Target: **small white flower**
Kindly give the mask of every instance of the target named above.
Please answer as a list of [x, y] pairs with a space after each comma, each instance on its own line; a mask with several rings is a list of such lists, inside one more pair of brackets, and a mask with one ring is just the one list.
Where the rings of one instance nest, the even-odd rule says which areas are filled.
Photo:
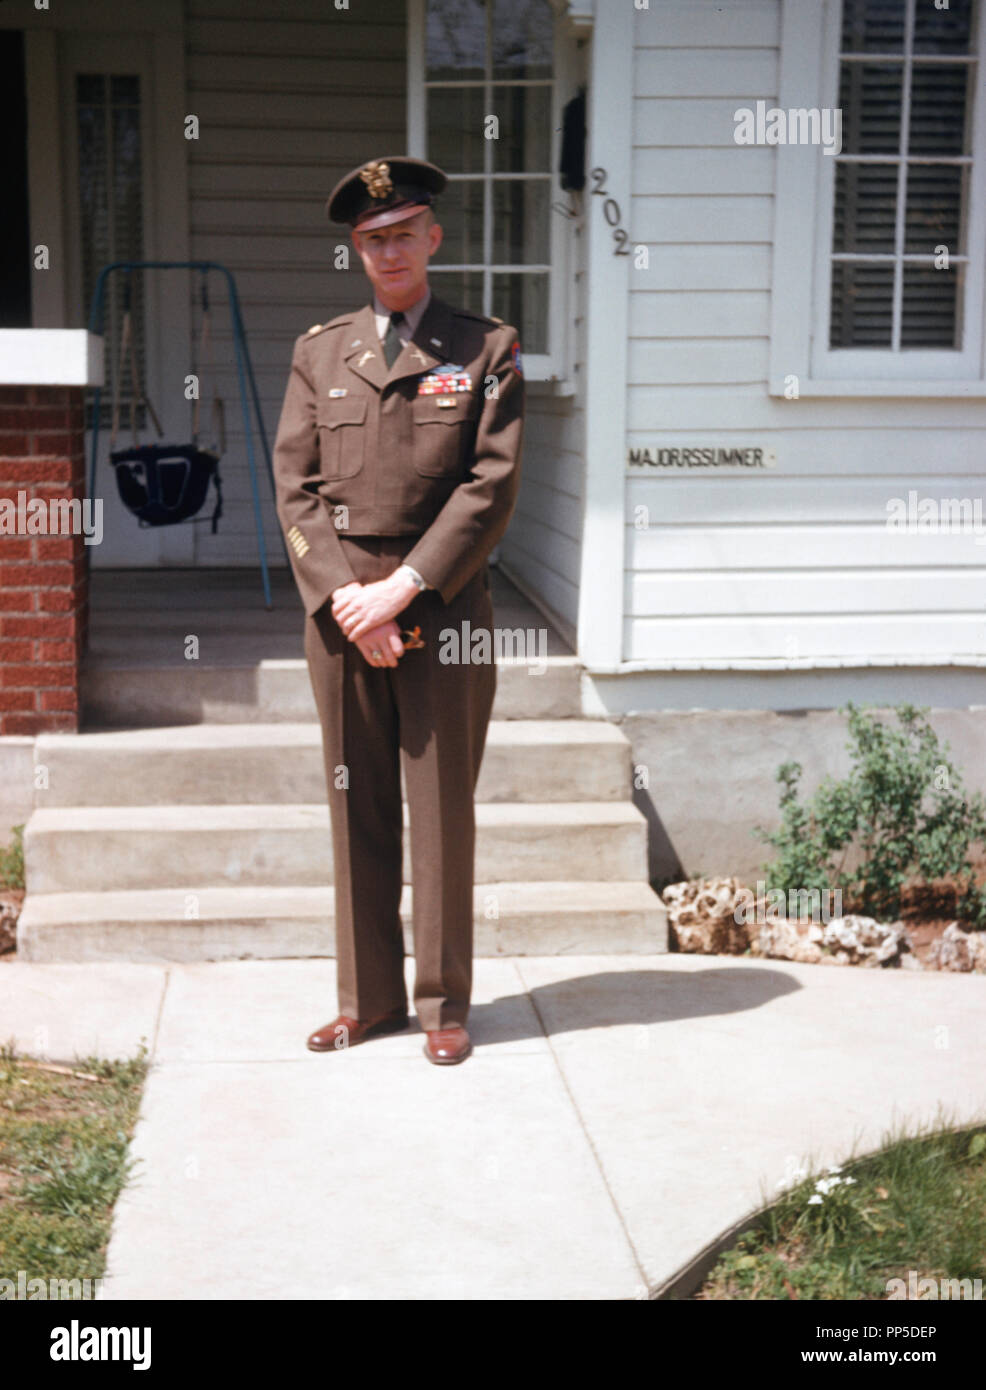
[[823, 1201], [823, 1196], [816, 1194], [808, 1198], [807, 1204], [810, 1205], [821, 1204]]
[[836, 1174], [842, 1171], [842, 1165], [834, 1165], [828, 1167], [827, 1171], [831, 1174]]

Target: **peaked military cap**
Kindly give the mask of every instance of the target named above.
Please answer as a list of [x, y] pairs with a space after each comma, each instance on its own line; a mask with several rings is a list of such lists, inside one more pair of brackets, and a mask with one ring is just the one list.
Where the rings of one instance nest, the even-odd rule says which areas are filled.
[[418, 214], [423, 208], [432, 204], [434, 196], [445, 188], [448, 178], [439, 167], [427, 161], [411, 157], [397, 156], [372, 160], [350, 172], [337, 183], [327, 200], [326, 209], [329, 220], [363, 230], [386, 226]]

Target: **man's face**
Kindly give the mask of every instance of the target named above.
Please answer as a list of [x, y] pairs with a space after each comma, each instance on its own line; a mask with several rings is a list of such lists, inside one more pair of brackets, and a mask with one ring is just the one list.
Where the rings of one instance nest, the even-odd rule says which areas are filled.
[[391, 309], [408, 308], [421, 298], [427, 286], [427, 265], [442, 241], [442, 229], [438, 223], [429, 223], [429, 210], [423, 209], [418, 214], [387, 226], [367, 231], [352, 230], [352, 238], [367, 275], [382, 303]]

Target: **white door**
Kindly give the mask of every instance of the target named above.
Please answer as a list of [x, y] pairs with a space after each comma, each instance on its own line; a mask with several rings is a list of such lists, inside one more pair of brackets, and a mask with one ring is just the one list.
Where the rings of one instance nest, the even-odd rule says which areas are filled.
[[[172, 248], [185, 245], [185, 226], [168, 226], [183, 215], [184, 199], [169, 187], [156, 133], [154, 40], [147, 34], [92, 34], [61, 32], [58, 36], [59, 141], [61, 149], [66, 326], [86, 327], [98, 269], [112, 261], [179, 259]], [[190, 405], [184, 398], [184, 378], [188, 369], [189, 273], [181, 270], [114, 271], [104, 284], [104, 324], [107, 382], [101, 405], [95, 495], [103, 498], [104, 536], [90, 556], [95, 567], [194, 564], [194, 526], [143, 528], [120, 501], [109, 457], [113, 381], [117, 372], [125, 281], [131, 281], [132, 322], [142, 385], [158, 416], [168, 443], [184, 440], [190, 432]], [[121, 430], [116, 447], [133, 443], [129, 412], [130, 370], [122, 378]], [[149, 415], [145, 418], [137, 440], [147, 444], [159, 438]], [[87, 494], [93, 432], [86, 430]]]

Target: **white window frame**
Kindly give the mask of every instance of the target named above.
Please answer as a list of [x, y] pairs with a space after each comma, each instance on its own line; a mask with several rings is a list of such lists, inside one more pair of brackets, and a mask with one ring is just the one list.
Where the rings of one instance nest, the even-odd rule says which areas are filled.
[[[962, 349], [879, 350], [829, 348], [832, 236], [836, 160], [817, 145], [780, 145], [776, 146], [775, 226], [771, 313], [770, 394], [791, 398], [793, 381], [799, 396], [986, 396], [986, 364], [984, 360], [984, 324], [986, 320], [986, 110], [986, 0], [981, 0], [973, 52], [978, 58], [974, 87], [970, 150], [978, 176], [969, 179], [966, 280], [958, 308], [965, 329]], [[778, 106], [782, 109], [829, 106], [837, 102], [842, 0], [783, 0]]]
[[[548, 282], [548, 353], [527, 352], [521, 339], [525, 379], [530, 381], [555, 382], [556, 389], [569, 387], [574, 373], [571, 336], [568, 323], [568, 292], [572, 235], [571, 220], [552, 210], [550, 220]], [[428, 158], [425, 115], [426, 63], [426, 0], [408, 0], [407, 117], [407, 149], [412, 157]], [[549, 0], [554, 14], [553, 39], [554, 72], [551, 81], [551, 132], [549, 206], [565, 199], [558, 180], [563, 104], [576, 90], [569, 79], [572, 61], [570, 28], [563, 18], [565, 4]], [[493, 263], [490, 253], [485, 264], [495, 273], [518, 268], [510, 263]], [[523, 78], [516, 81], [499, 81], [492, 85], [524, 85]], [[459, 268], [435, 264], [435, 273]], [[492, 224], [484, 228], [488, 246], [492, 236]], [[456, 174], [449, 173], [450, 184], [456, 181]], [[441, 221], [440, 200], [436, 213]], [[530, 85], [545, 85], [541, 79]], [[514, 179], [519, 175], [507, 175], [503, 178]], [[435, 85], [448, 86], [442, 80]]]

